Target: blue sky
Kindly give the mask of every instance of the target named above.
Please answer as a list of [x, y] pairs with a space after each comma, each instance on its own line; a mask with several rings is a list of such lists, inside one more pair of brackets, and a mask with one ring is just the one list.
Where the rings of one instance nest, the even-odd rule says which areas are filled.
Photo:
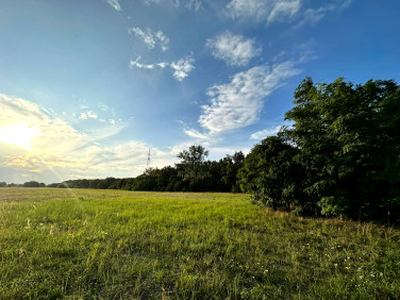
[[70, 1], [54, 0], [2, 1], [0, 12], [0, 181], [20, 183], [31, 180], [49, 183], [78, 178], [130, 177], [140, 175], [146, 167], [147, 155], [151, 148], [151, 167], [163, 167], [177, 162], [176, 154], [193, 144], [201, 144], [209, 150], [211, 159], [217, 159], [240, 150], [246, 153], [263, 138], [276, 132], [284, 123], [284, 113], [291, 108], [293, 91], [307, 75], [317, 82], [330, 82], [341, 76], [355, 83], [363, 83], [370, 79], [399, 79], [400, 1], [356, 0], [311, 1], [307, 0], [97, 0]]

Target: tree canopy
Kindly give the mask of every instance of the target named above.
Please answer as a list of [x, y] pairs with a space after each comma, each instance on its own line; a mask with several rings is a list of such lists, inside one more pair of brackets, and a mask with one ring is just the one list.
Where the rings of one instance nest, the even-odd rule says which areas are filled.
[[[400, 87], [393, 81], [371, 80], [361, 86], [345, 82], [342, 77], [329, 84], [314, 84], [311, 78], [306, 78], [294, 92], [294, 107], [286, 113], [286, 120], [293, 121], [293, 126], [283, 129], [280, 135], [285, 136], [286, 140], [281, 140], [277, 137], [268, 138], [254, 147], [244, 163], [248, 170], [241, 177], [250, 182], [251, 189], [256, 191], [255, 195], [262, 194], [265, 204], [272, 200], [276, 203], [288, 201], [299, 208], [313, 207], [318, 214], [329, 216], [344, 216], [356, 218], [362, 214], [374, 218], [384, 209], [398, 210], [400, 202]], [[264, 167], [257, 175], [252, 165]], [[293, 173], [289, 172], [290, 166], [297, 170]]]

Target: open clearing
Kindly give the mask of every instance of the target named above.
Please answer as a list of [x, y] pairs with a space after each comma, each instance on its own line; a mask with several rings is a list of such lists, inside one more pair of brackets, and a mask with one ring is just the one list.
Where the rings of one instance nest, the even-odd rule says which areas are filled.
[[251, 204], [249, 195], [182, 193], [157, 193], [104, 190], [94, 190], [35, 188], [0, 188], [0, 299], [55, 299], [59, 298], [82, 299], [100, 298], [109, 299], [177, 299], [249, 299], [278, 298], [283, 299], [324, 298], [400, 299], [400, 231], [368, 223], [362, 224], [350, 221], [305, 219], [288, 214], [265, 210]]

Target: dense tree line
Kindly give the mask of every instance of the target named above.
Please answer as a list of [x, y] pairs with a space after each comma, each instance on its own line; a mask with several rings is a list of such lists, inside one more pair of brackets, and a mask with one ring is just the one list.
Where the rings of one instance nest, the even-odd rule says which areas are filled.
[[0, 187], [44, 187], [46, 186], [45, 183], [40, 183], [36, 181], [30, 181], [22, 184], [18, 184], [12, 183], [7, 184], [6, 182], [0, 182]]
[[393, 81], [369, 81], [363, 85], [355, 85], [346, 82], [341, 78], [330, 84], [314, 84], [310, 78], [306, 78], [294, 92], [294, 107], [286, 113], [286, 119], [294, 122], [292, 126], [283, 128], [277, 136], [267, 138], [253, 148], [245, 160], [244, 167], [240, 172], [241, 184], [244, 191], [252, 192], [254, 201], [274, 208], [283, 207], [289, 209], [295, 207], [298, 212], [316, 215], [349, 217], [357, 219], [364, 218], [379, 218], [391, 212], [393, 219], [398, 219], [400, 210], [400, 87]]
[[51, 187], [87, 188], [102, 189], [118, 189], [142, 191], [185, 191], [202, 192], [206, 191], [223, 192], [240, 192], [240, 187], [237, 178], [238, 171], [243, 165], [245, 157], [242, 152], [237, 152], [233, 155], [228, 155], [218, 161], [213, 161], [205, 160], [209, 152], [203, 147], [194, 145], [183, 151], [177, 155], [182, 161], [174, 166], [167, 166], [161, 169], [155, 168], [149, 168], [142, 174], [135, 178], [125, 178], [85, 179], [71, 180], [56, 184], [58, 183], [47, 185]]

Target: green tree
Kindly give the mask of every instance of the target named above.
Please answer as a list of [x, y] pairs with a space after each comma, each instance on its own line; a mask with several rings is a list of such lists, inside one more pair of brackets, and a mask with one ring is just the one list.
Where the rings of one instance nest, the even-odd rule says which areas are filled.
[[314, 84], [310, 78], [306, 78], [299, 86], [294, 95], [294, 108], [287, 112], [286, 118], [295, 122], [293, 128], [287, 131], [287, 135], [291, 137], [292, 141], [300, 150], [296, 158], [306, 168], [306, 177], [304, 181], [305, 191], [312, 202], [319, 206], [323, 215], [358, 217], [361, 211], [372, 213], [388, 203], [396, 203], [399, 196], [399, 171], [400, 143], [399, 139], [400, 125], [400, 88], [394, 81], [369, 81], [364, 85], [355, 86], [351, 83], [346, 83], [342, 77], [330, 84]]
[[241, 187], [243, 191], [253, 193], [253, 198], [254, 202], [271, 207], [275, 210], [281, 207], [289, 210], [291, 205], [297, 204], [302, 194], [299, 187], [302, 176], [302, 169], [300, 165], [295, 163], [293, 159], [299, 150], [292, 146], [284, 139], [284, 135], [279, 136], [272, 136], [265, 139], [259, 144], [255, 145], [244, 161], [244, 166], [239, 172]]
[[195, 191], [202, 190], [205, 176], [204, 167], [205, 160], [209, 153], [205, 148], [200, 145], [191, 145], [188, 150], [184, 150], [176, 156], [181, 159], [181, 163], [177, 164], [178, 174], [184, 183], [186, 183], [189, 190]]
[[25, 187], [41, 187], [40, 183], [36, 181], [28, 181], [30, 182], [26, 182], [22, 185]]

